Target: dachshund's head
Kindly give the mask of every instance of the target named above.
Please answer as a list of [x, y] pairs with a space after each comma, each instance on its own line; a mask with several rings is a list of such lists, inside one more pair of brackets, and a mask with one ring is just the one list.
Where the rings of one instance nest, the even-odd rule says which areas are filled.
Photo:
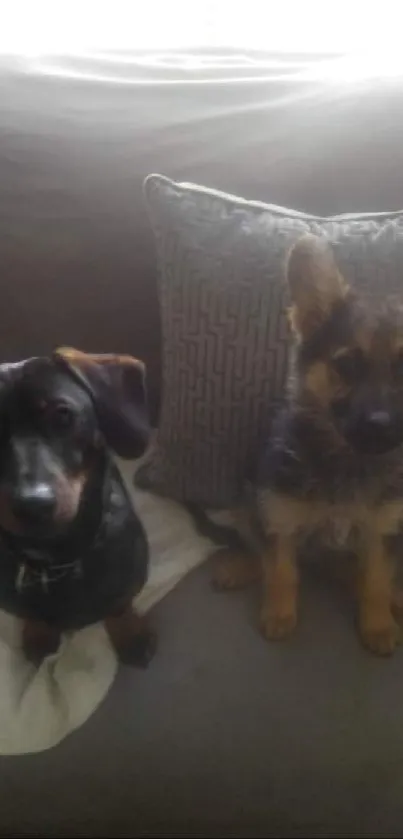
[[34, 358], [14, 364], [0, 364], [0, 527], [14, 534], [34, 538], [51, 538], [63, 532], [76, 518], [82, 497], [100, 453], [106, 446], [123, 458], [135, 458], [143, 452], [148, 440], [148, 430], [144, 368], [142, 363], [128, 356], [103, 355], [95, 356], [64, 348], [55, 352], [52, 357]]

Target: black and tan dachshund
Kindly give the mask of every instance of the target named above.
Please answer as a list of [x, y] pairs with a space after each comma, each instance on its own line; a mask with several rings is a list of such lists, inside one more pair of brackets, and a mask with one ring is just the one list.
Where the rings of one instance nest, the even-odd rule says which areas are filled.
[[135, 458], [144, 451], [148, 438], [144, 365], [129, 356], [93, 356], [70, 349], [59, 349], [50, 357], [32, 358], [18, 363], [0, 365], [0, 607], [22, 618], [23, 649], [27, 657], [36, 663], [57, 650], [62, 634], [102, 620], [120, 660], [129, 664], [145, 666], [155, 650], [154, 636], [132, 608], [132, 599], [146, 583], [148, 566], [148, 547], [146, 537], [110, 452], [125, 458]]

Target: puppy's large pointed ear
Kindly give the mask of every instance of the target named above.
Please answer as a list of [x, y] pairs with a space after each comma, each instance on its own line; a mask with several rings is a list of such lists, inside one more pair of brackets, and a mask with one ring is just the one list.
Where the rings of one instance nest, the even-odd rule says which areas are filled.
[[87, 390], [93, 401], [100, 428], [108, 446], [119, 456], [127, 459], [136, 458], [143, 453], [148, 443], [150, 430], [148, 418], [145, 379], [145, 367], [141, 361], [126, 355], [92, 355], [70, 348], [61, 347], [55, 351], [54, 357], [57, 362], [67, 368], [73, 377]]
[[304, 340], [317, 330], [329, 317], [335, 305], [344, 300], [349, 293], [349, 289], [337, 267], [331, 247], [326, 241], [314, 236], [303, 236], [292, 248], [288, 257], [286, 273], [291, 299], [290, 319], [291, 325], [296, 335]]

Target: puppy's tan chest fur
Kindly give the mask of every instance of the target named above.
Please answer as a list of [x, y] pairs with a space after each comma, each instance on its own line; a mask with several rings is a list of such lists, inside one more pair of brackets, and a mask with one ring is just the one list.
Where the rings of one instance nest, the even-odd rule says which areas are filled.
[[385, 536], [396, 534], [403, 523], [403, 499], [396, 499], [380, 504], [374, 504], [362, 499], [353, 500], [349, 502], [334, 504], [321, 499], [305, 501], [267, 490], [260, 494], [258, 503], [261, 516], [267, 534], [281, 534], [288, 535], [318, 532], [327, 541], [340, 545], [348, 544], [356, 533], [363, 531]]

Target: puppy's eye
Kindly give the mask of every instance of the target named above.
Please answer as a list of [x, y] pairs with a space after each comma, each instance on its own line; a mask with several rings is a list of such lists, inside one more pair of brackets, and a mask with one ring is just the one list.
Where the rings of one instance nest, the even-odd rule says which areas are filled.
[[47, 412], [50, 423], [55, 430], [66, 431], [71, 429], [74, 424], [75, 418], [74, 412], [70, 406], [64, 403], [55, 403], [57, 404], [50, 405]]
[[333, 357], [331, 360], [332, 367], [341, 378], [347, 383], [353, 383], [363, 378], [367, 370], [367, 362], [364, 356], [360, 350], [356, 349], [341, 352]]

